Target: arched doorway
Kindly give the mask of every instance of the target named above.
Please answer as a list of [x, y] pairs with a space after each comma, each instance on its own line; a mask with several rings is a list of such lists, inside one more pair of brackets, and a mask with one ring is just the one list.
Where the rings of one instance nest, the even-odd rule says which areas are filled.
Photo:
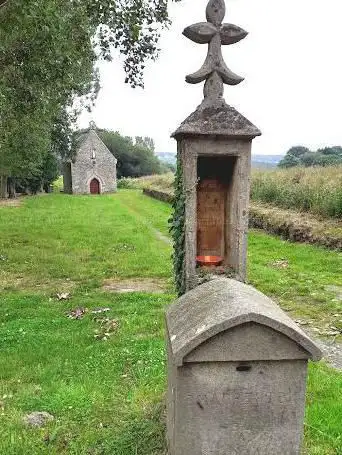
[[90, 181], [90, 193], [93, 194], [100, 194], [100, 184], [98, 179], [94, 178]]

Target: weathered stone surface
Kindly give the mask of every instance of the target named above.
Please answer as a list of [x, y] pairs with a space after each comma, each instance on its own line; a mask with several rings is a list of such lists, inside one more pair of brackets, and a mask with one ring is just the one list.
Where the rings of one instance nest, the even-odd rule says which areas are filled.
[[[172, 346], [173, 361], [178, 366], [182, 365], [185, 357], [195, 350], [198, 346], [223, 332], [248, 323], [253, 323], [265, 326], [293, 341], [306, 353], [306, 357], [318, 361], [322, 356], [321, 351], [299, 327], [272, 300], [254, 288], [238, 281], [225, 278], [218, 278], [195, 288], [180, 298], [167, 311], [167, 325]], [[251, 350], [246, 349], [241, 352], [242, 358], [236, 357], [236, 349], [240, 349], [235, 343], [230, 360], [256, 360], [255, 343], [247, 345]], [[279, 360], [279, 353], [272, 351], [268, 352], [265, 345], [258, 360]]]
[[155, 199], [162, 200], [160, 201], [171, 203], [173, 202], [174, 198], [173, 194], [163, 191], [148, 188], [144, 188], [143, 191], [144, 194], [149, 196]]
[[240, 363], [189, 363], [186, 368], [180, 369], [178, 381], [175, 427], [174, 455], [282, 455], [299, 455], [300, 451], [304, 413], [304, 405], [307, 368], [307, 361], [283, 362], [270, 361], [272, 362], [253, 362], [249, 371], [239, 371]]
[[30, 426], [37, 427], [41, 427], [50, 422], [54, 420], [54, 416], [53, 416], [47, 412], [43, 411], [36, 411], [26, 415], [23, 419], [24, 423]]
[[183, 136], [223, 136], [226, 138], [240, 138], [251, 139], [261, 135], [260, 130], [234, 108], [230, 106], [222, 99], [214, 104], [209, 104], [204, 100], [202, 104], [185, 120], [173, 134], [176, 139], [179, 139]]
[[[186, 76], [186, 81], [190, 83], [195, 84], [209, 79], [214, 75], [219, 78], [221, 82], [230, 85], [236, 85], [243, 81], [243, 78], [232, 72], [227, 66], [223, 58], [221, 46], [233, 44], [238, 42], [247, 36], [247, 32], [237, 26], [230, 24], [221, 24], [225, 14], [225, 4], [224, 0], [209, 0], [206, 11], [207, 23], [202, 23], [194, 24], [186, 28], [183, 33], [186, 37], [197, 43], [203, 44], [208, 42], [208, 52], [205, 61], [200, 70], [190, 75]], [[215, 93], [215, 89], [211, 94], [213, 100], [221, 97], [221, 90], [219, 85], [215, 85], [219, 90]], [[208, 92], [204, 91], [205, 99], [207, 97]]]
[[74, 194], [90, 194], [90, 183], [93, 179], [97, 179], [100, 187], [100, 193], [115, 192], [117, 188], [116, 166], [117, 160], [105, 145], [96, 133], [95, 129], [91, 128], [79, 138], [77, 146], [78, 147], [76, 157], [71, 163], [66, 163], [64, 172], [65, 192], [71, 192]]
[[169, 451], [170, 455], [231, 455], [235, 454], [254, 455], [299, 455], [301, 443], [304, 417], [307, 362], [309, 358], [316, 360], [321, 358], [321, 351], [278, 306], [264, 295], [253, 288], [237, 281], [225, 278], [215, 280], [197, 287], [180, 298], [168, 309], [166, 317], [168, 344], [168, 417], [167, 422]]
[[272, 328], [253, 322], [248, 322], [234, 327], [226, 331], [219, 333], [206, 342], [201, 344], [186, 356], [184, 358], [184, 362], [205, 362], [242, 361], [247, 361], [299, 359], [308, 359], [308, 352], [302, 348], [299, 344], [293, 342], [289, 337], [276, 331]]

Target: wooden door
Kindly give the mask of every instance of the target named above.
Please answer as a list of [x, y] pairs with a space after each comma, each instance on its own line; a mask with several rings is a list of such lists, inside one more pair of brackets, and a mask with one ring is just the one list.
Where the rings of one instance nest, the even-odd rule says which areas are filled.
[[100, 184], [98, 179], [94, 178], [93, 178], [90, 183], [90, 193], [93, 194], [100, 194]]
[[197, 255], [215, 255], [224, 257], [224, 230], [226, 189], [225, 185], [214, 179], [204, 179], [199, 182], [197, 189]]

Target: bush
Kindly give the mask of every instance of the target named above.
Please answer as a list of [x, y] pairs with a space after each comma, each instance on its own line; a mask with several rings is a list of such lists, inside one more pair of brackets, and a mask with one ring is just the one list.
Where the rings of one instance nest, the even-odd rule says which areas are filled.
[[117, 183], [117, 187], [120, 189], [138, 189], [140, 188], [137, 182], [138, 179], [136, 179], [128, 177], [124, 177], [120, 179], [119, 179]]
[[63, 189], [63, 176], [59, 176], [57, 180], [54, 181], [52, 185], [53, 189], [53, 192], [58, 193], [60, 193]]

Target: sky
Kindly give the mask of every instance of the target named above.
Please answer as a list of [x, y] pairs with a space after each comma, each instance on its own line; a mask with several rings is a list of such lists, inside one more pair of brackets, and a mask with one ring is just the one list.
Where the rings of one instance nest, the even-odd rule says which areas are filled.
[[[253, 141], [253, 154], [284, 154], [293, 145], [304, 145], [313, 150], [325, 146], [342, 144], [342, 37], [341, 32], [342, 0], [226, 0], [226, 16], [224, 22], [232, 23], [245, 29], [250, 34], [239, 43], [229, 46], [223, 46], [223, 53], [227, 66], [233, 71], [246, 79], [237, 86], [225, 86], [225, 99], [258, 127], [264, 133]], [[116, 58], [110, 63], [100, 62], [101, 83], [102, 87], [92, 114], [82, 113], [78, 124], [85, 128], [93, 119], [98, 127], [114, 130], [129, 136], [151, 136], [155, 141], [157, 152], [176, 152], [176, 143], [170, 136], [183, 120], [199, 105], [203, 98], [203, 83], [194, 85], [185, 83], [185, 75], [197, 71], [205, 60], [207, 46], [194, 43], [183, 36], [182, 32], [185, 27], [197, 22], [205, 21], [205, 10], [208, 0], [184, 0], [170, 5], [170, 16], [173, 22], [169, 30], [163, 32], [160, 43], [161, 51], [158, 61], [147, 63], [145, 75], [145, 89], [133, 89], [124, 82], [125, 77], [120, 58]]]

